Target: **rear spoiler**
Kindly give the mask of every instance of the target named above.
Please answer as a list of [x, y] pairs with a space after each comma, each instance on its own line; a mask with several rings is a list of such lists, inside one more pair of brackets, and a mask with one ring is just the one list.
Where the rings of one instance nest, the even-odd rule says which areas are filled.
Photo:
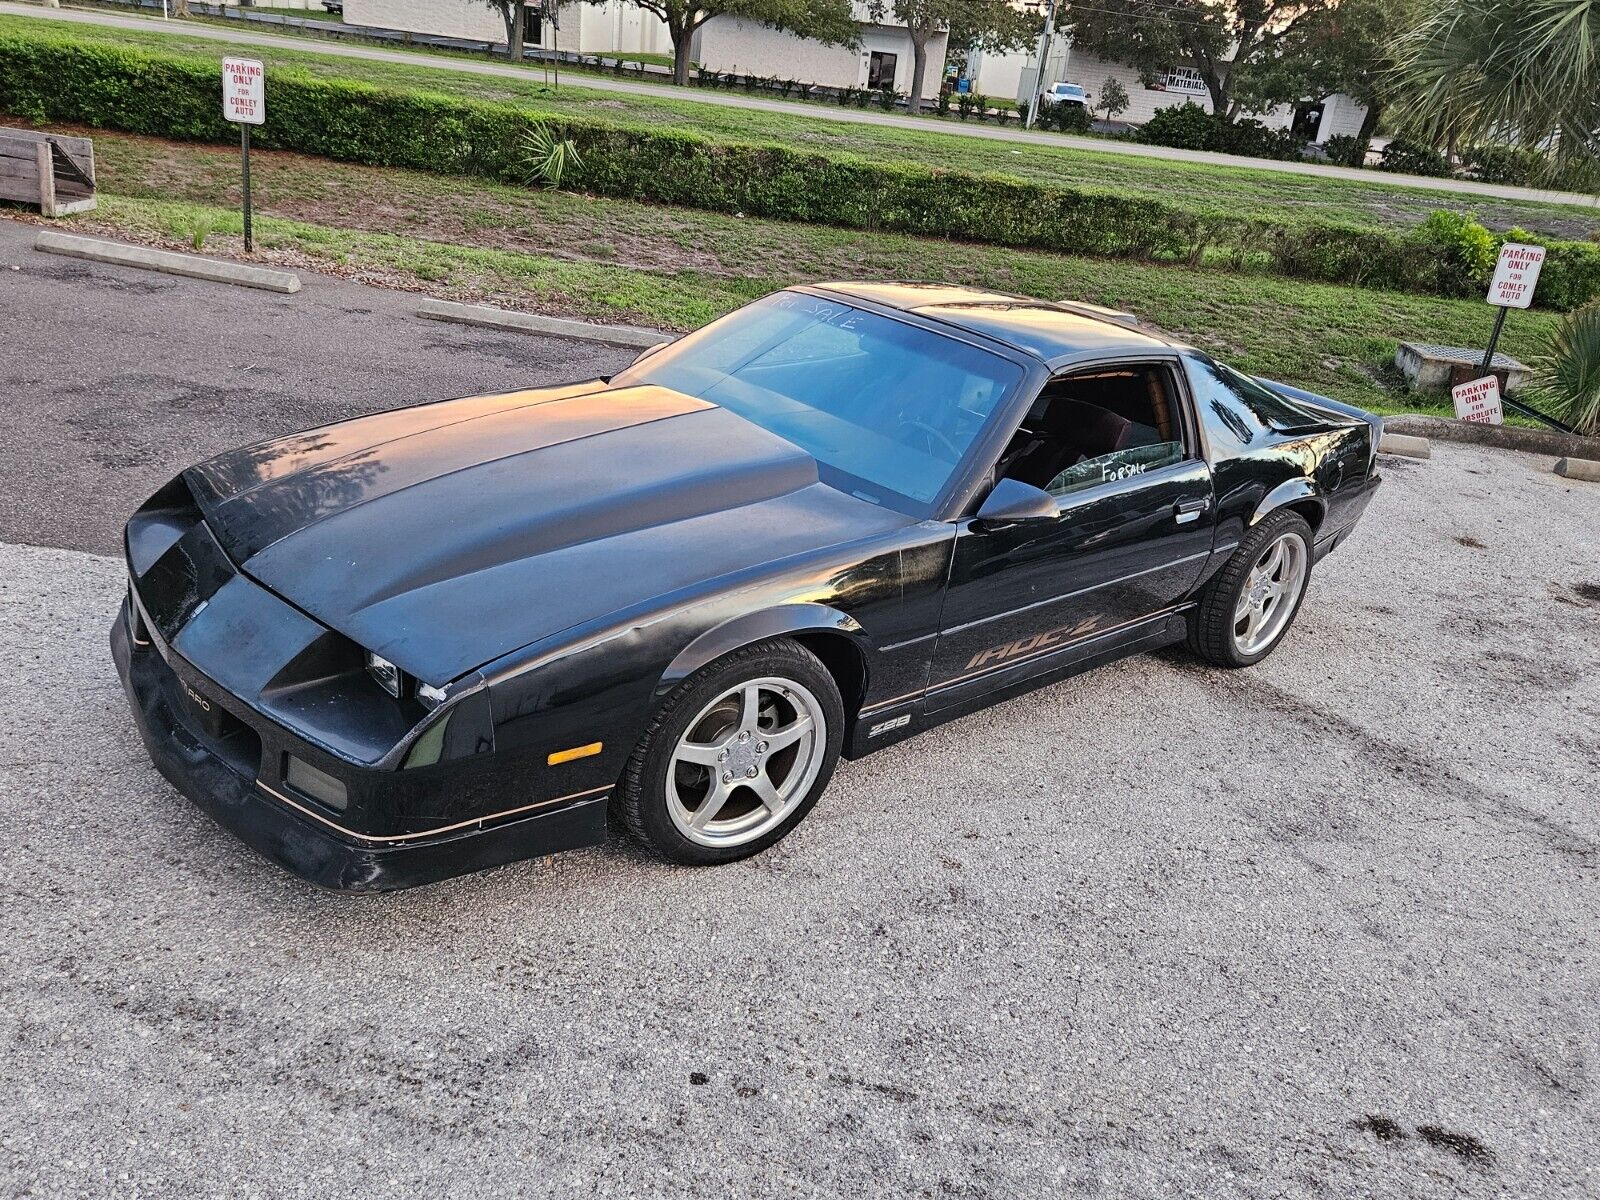
[[1316, 393], [1256, 376], [1256, 381], [1274, 391], [1307, 407], [1325, 412], [1332, 415], [1363, 421], [1370, 427], [1371, 446], [1369, 472], [1375, 467], [1378, 450], [1383, 434], [1383, 418], [1365, 410]]
[[1261, 377], [1254, 377], [1257, 382], [1276, 392], [1300, 403], [1334, 414], [1366, 422], [1381, 430], [1381, 418], [1367, 411], [1319, 394]]

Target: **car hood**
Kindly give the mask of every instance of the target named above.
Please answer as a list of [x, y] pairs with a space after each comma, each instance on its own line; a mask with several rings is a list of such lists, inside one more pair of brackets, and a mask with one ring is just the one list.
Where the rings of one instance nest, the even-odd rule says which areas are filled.
[[436, 686], [578, 624], [645, 604], [750, 567], [896, 528], [911, 520], [821, 484], [815, 460], [792, 444], [713, 404], [656, 386], [613, 389], [598, 382], [449, 401], [387, 412], [247, 447], [190, 469], [184, 477], [217, 540], [244, 572], [311, 616]]

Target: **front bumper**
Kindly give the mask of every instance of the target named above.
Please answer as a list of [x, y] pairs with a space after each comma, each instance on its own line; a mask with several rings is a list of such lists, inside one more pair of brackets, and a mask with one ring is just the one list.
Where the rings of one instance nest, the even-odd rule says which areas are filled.
[[[141, 736], [158, 770], [174, 787], [224, 827], [271, 861], [316, 885], [339, 890], [380, 891], [410, 887], [505, 863], [605, 841], [607, 788], [600, 788], [432, 831], [376, 836], [342, 828], [336, 821], [259, 779], [263, 747], [280, 747], [293, 736], [227, 698], [198, 671], [177, 669], [150, 643], [136, 644], [130, 635], [126, 600], [111, 630], [111, 649]], [[240, 728], [219, 739], [195, 723], [181, 690], [195, 691], [228, 710]], [[375, 772], [360, 773], [370, 794]]]

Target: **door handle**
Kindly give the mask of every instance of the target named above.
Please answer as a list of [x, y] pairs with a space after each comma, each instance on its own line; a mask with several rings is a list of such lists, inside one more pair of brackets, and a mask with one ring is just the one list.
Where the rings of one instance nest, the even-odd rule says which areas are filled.
[[1193, 522], [1209, 507], [1209, 501], [1203, 498], [1199, 499], [1178, 501], [1174, 506], [1175, 524], [1183, 524]]

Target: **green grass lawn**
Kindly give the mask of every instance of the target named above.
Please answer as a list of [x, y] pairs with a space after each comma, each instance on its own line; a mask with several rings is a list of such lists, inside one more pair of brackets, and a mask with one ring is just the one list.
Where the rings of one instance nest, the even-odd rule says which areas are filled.
[[[418, 173], [339, 164], [287, 152], [253, 154], [258, 243], [271, 258], [445, 296], [600, 320], [686, 330], [777, 287], [832, 278], [927, 279], [965, 283], [1054, 299], [1078, 299], [1130, 309], [1161, 328], [1245, 369], [1387, 412], [1440, 410], [1437, 399], [1405, 395], [1391, 367], [1397, 339], [1483, 345], [1494, 316], [1488, 305], [1234, 273], [1094, 260], [929, 239], [750, 219]], [[96, 133], [102, 207], [71, 224], [119, 236], [225, 253], [239, 250], [238, 153], [227, 148]], [[1501, 345], [1524, 360], [1539, 353], [1558, 320], [1554, 313], [1514, 313]]]
[[[1350, 181], [1254, 169], [1148, 159], [1102, 151], [1011, 143], [941, 133], [932, 118], [927, 132], [830, 121], [808, 115], [808, 106], [796, 103], [781, 113], [720, 106], [697, 99], [700, 90], [676, 91], [664, 86], [646, 95], [611, 93], [567, 82], [557, 90], [542, 83], [542, 67], [528, 66], [526, 81], [417, 66], [343, 58], [308, 49], [294, 51], [241, 46], [273, 68], [296, 67], [317, 75], [461, 96], [518, 102], [547, 111], [695, 131], [710, 137], [777, 142], [820, 151], [842, 151], [882, 160], [910, 160], [950, 169], [999, 172], [1034, 180], [1097, 187], [1202, 209], [1235, 208], [1274, 218], [1310, 216], [1374, 226], [1409, 226], [1437, 207], [1469, 209], [1492, 228], [1519, 226], [1550, 236], [1584, 238], [1600, 225], [1600, 209], [1472, 197], [1425, 189], [1399, 187], [1375, 173], [1373, 180]], [[150, 31], [74, 26], [68, 31], [54, 21], [0, 16], [0, 33], [47, 32], [75, 40], [193, 53], [218, 60], [228, 45], [154, 24]], [[417, 50], [436, 65], [446, 58]]]

